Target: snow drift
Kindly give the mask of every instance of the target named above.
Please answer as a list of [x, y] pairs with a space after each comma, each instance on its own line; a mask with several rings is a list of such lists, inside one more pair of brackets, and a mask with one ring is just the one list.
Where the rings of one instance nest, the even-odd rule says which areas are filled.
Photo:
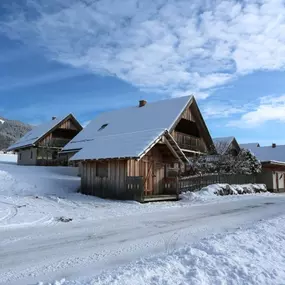
[[234, 185], [226, 184], [213, 184], [203, 188], [198, 192], [203, 195], [218, 195], [222, 196], [227, 195], [250, 194], [263, 192], [267, 192], [267, 189], [265, 184], [243, 184], [237, 185], [239, 184]]
[[1, 168], [6, 170], [0, 170], [0, 195], [32, 195], [41, 196], [48, 195], [65, 196], [78, 190], [80, 185], [80, 178], [75, 175], [78, 171], [77, 168], [59, 167], [40, 167], [28, 166], [30, 167], [7, 165], [1, 165]]
[[35, 190], [36, 186], [21, 181], [21, 182], [16, 179], [11, 175], [8, 172], [0, 170], [0, 182], [1, 180], [0, 187], [0, 194], [2, 195], [4, 194], [9, 195], [13, 194], [14, 195], [28, 195], [36, 192]]

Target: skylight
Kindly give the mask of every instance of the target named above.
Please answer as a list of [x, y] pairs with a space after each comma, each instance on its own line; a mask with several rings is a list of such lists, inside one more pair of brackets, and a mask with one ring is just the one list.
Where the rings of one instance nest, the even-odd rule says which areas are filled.
[[100, 131], [104, 129], [108, 126], [108, 123], [104, 124], [97, 130]]

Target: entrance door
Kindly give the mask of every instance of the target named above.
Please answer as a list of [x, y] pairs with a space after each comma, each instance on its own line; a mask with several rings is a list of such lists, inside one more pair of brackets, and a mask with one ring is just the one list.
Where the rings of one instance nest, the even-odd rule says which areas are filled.
[[147, 162], [149, 163], [145, 163], [144, 170], [145, 170], [144, 181], [144, 193], [146, 196], [149, 195], [153, 195], [154, 193], [154, 162], [152, 161]]

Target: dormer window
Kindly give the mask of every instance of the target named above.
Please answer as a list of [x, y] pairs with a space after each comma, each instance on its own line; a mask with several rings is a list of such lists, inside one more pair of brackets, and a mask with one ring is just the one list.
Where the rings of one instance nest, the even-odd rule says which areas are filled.
[[97, 130], [100, 131], [104, 129], [108, 126], [108, 123], [104, 124]]

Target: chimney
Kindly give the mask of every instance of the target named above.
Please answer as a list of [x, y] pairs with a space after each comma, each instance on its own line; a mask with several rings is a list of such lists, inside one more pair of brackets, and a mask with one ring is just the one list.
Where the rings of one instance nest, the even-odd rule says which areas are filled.
[[52, 120], [55, 120], [57, 118], [54, 116], [53, 115]]
[[139, 107], [142, 107], [146, 105], [147, 103], [147, 101], [145, 100], [140, 100], [139, 103]]
[[276, 143], [272, 143], [272, 148], [276, 148]]

